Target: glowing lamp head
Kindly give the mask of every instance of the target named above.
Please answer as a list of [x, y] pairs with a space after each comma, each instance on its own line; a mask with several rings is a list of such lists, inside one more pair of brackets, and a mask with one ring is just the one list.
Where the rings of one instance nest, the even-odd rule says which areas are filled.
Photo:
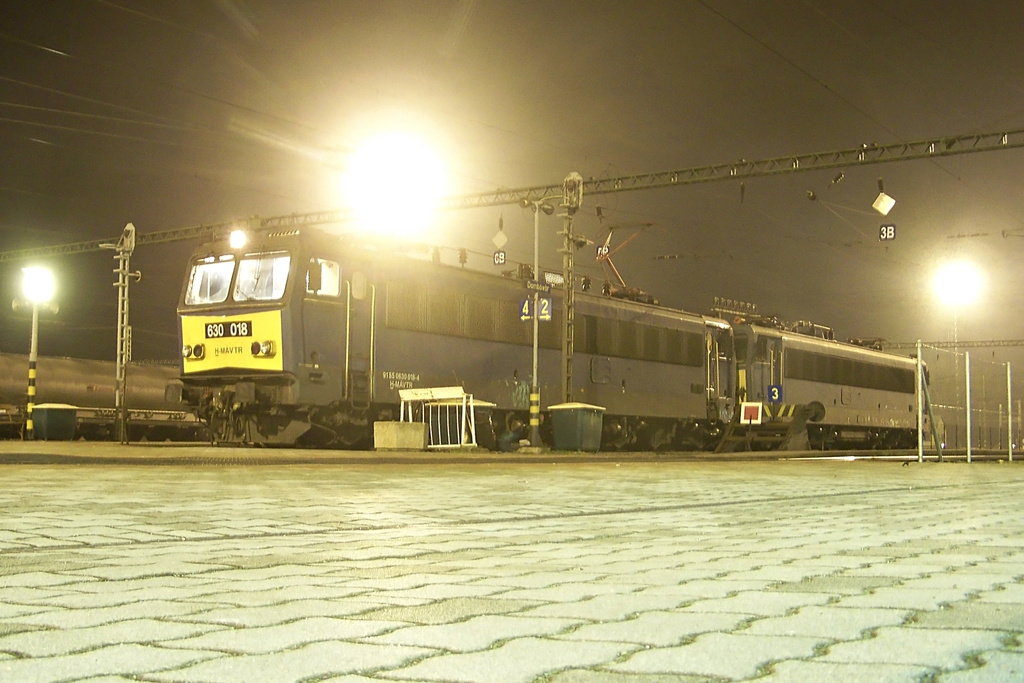
[[972, 264], [964, 261], [959, 261], [946, 264], [939, 268], [935, 276], [934, 285], [936, 293], [943, 303], [953, 306], [960, 306], [973, 303], [977, 301], [983, 288], [984, 278], [980, 270]]
[[22, 269], [23, 276], [22, 287], [24, 296], [31, 302], [36, 304], [49, 302], [55, 294], [56, 286], [53, 274], [49, 269], [41, 267], [27, 267]]
[[447, 172], [440, 154], [425, 142], [411, 135], [395, 133], [375, 137], [369, 140], [352, 154], [342, 181], [345, 204], [354, 211], [357, 224], [367, 232], [393, 237], [419, 237], [431, 224], [438, 206], [447, 189]]
[[248, 236], [244, 230], [236, 229], [237, 230], [232, 230], [229, 236], [229, 246], [233, 249], [242, 249], [247, 244]]

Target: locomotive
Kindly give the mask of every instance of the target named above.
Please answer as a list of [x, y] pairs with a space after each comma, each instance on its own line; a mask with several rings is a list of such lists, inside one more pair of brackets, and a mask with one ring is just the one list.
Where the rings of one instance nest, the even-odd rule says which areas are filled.
[[[521, 315], [533, 272], [491, 275], [399, 253], [386, 247], [305, 227], [252, 230], [239, 242], [225, 235], [199, 247], [191, 257], [178, 305], [182, 355], [180, 382], [172, 389], [207, 426], [213, 441], [232, 443], [317, 445], [348, 448], [371, 447], [373, 422], [398, 419], [401, 389], [456, 385], [494, 406], [478, 413], [477, 440], [489, 448], [525, 436], [532, 378], [532, 327]], [[820, 420], [821, 444], [858, 429], [851, 416], [872, 396], [858, 394], [855, 404], [837, 383], [843, 376], [786, 374], [813, 337], [753, 326], [739, 326], [719, 317], [690, 313], [624, 297], [575, 291], [572, 401], [604, 407], [602, 449], [697, 450], [712, 448], [736, 413], [737, 401], [763, 396], [768, 384], [784, 386], [802, 401], [826, 404], [836, 391], [836, 400]], [[551, 320], [540, 323], [538, 370], [543, 419], [561, 396], [562, 291], [551, 289]], [[893, 355], [833, 343], [815, 352], [875, 367], [902, 367]], [[758, 350], [762, 342], [780, 353], [776, 375], [764, 374]], [[896, 408], [880, 416], [889, 430], [917, 429], [895, 418]], [[858, 387], [883, 393], [888, 406], [894, 386]], [[541, 437], [551, 443], [550, 421], [542, 420]]]
[[734, 321], [738, 383], [740, 400], [771, 402], [784, 400], [786, 404], [806, 406], [808, 413], [807, 436], [810, 449], [821, 450], [835, 448], [886, 449], [915, 447], [917, 442], [916, 359], [885, 353], [861, 344], [836, 342], [830, 328], [803, 322], [787, 327], [772, 320], [746, 320], [741, 318]]

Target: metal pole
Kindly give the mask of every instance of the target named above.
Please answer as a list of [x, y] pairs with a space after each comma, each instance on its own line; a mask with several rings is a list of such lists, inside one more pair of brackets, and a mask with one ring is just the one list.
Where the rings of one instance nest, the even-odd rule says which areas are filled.
[[128, 427], [126, 397], [127, 389], [127, 374], [128, 352], [127, 334], [128, 312], [128, 281], [129, 255], [124, 251], [119, 250], [117, 257], [119, 264], [117, 271], [119, 280], [115, 284], [118, 288], [117, 350], [116, 355], [116, 376], [115, 409], [117, 417], [117, 435], [121, 444], [128, 444]]
[[574, 273], [574, 252], [572, 222], [572, 216], [567, 212], [563, 215], [564, 225], [563, 234], [564, 238], [563, 249], [563, 278], [564, 298], [562, 348], [562, 365], [563, 369], [562, 384], [562, 400], [567, 403], [573, 400], [573, 385], [572, 371], [574, 347], [574, 289], [573, 285]]
[[968, 463], [972, 463], [972, 446], [971, 442], [972, 432], [971, 401], [971, 386], [970, 357], [969, 352], [965, 352], [965, 379], [966, 401], [966, 454]]
[[[539, 429], [540, 397], [538, 370], [539, 342], [539, 291], [534, 290], [533, 325], [532, 374], [532, 382], [529, 407], [530, 435], [530, 443], [532, 447], [539, 448], [541, 444]], [[534, 248], [533, 279], [539, 282], [539, 222], [540, 206], [539, 202], [532, 202], [534, 218]]]
[[571, 172], [563, 181], [563, 198], [562, 205], [565, 210], [564, 218], [563, 275], [564, 301], [562, 347], [562, 364], [563, 368], [562, 387], [562, 397], [565, 402], [573, 402], [573, 365], [574, 343], [574, 260], [575, 242], [573, 234], [573, 216], [580, 207], [583, 193], [583, 178], [578, 172]]
[[117, 335], [117, 347], [115, 369], [115, 408], [117, 437], [122, 444], [127, 444], [129, 431], [127, 399], [128, 381], [128, 365], [131, 359], [131, 328], [129, 324], [129, 285], [132, 279], [139, 281], [142, 273], [130, 271], [130, 258], [136, 243], [135, 226], [131, 223], [127, 223], [117, 244], [106, 243], [101, 246], [115, 250], [118, 266], [113, 272], [118, 275], [118, 281], [112, 284], [118, 288]]
[[1008, 449], [1008, 458], [1009, 462], [1013, 462], [1013, 444], [1012, 397], [1012, 378], [1011, 363], [1007, 361], [1007, 427]]
[[918, 433], [917, 438], [918, 462], [923, 464], [923, 431], [924, 427], [923, 420], [923, 395], [922, 386], [923, 378], [922, 355], [922, 344], [919, 338], [916, 345], [917, 347], [916, 370], [917, 380], [916, 384], [917, 418]]
[[28, 375], [27, 400], [25, 430], [24, 440], [34, 440], [34, 427], [33, 416], [36, 393], [36, 379], [38, 348], [38, 303], [32, 302], [32, 317]]

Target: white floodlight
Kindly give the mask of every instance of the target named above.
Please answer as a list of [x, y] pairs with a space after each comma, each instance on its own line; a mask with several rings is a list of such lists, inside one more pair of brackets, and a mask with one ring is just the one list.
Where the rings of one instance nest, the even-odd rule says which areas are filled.
[[420, 237], [433, 221], [436, 210], [448, 187], [447, 171], [440, 154], [423, 140], [408, 134], [392, 133], [372, 138], [354, 152], [348, 161], [343, 180], [343, 188], [346, 204], [354, 210], [358, 224], [368, 232], [395, 237]]
[[976, 302], [983, 288], [984, 278], [981, 272], [974, 264], [964, 261], [958, 261], [945, 264], [935, 274], [934, 285], [935, 291], [942, 302], [955, 308]]
[[22, 268], [23, 275], [22, 286], [24, 296], [32, 303], [37, 304], [49, 302], [54, 296], [56, 289], [56, 283], [52, 271], [43, 267], [34, 266]]

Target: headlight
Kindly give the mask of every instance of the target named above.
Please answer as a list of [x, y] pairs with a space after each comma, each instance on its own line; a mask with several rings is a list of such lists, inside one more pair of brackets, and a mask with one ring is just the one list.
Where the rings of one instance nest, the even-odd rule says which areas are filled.
[[254, 357], [272, 357], [276, 354], [276, 349], [273, 341], [262, 341], [264, 342], [254, 341], [251, 345], [251, 352]]
[[191, 345], [186, 344], [182, 346], [181, 353], [183, 358], [189, 358], [192, 353], [192, 349]]
[[202, 359], [205, 355], [205, 348], [204, 344], [195, 344], [192, 348], [192, 357], [198, 360]]

